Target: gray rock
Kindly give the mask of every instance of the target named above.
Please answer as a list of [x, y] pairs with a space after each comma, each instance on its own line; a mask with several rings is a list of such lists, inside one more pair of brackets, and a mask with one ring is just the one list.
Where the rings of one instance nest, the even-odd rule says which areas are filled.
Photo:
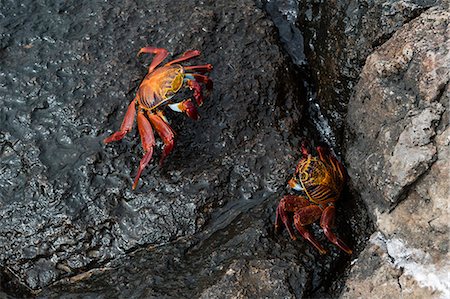
[[[444, 55], [449, 46], [445, 17], [447, 12], [443, 10], [431, 9], [429, 14], [425, 14], [421, 23], [417, 21], [409, 23], [378, 50], [368, 58], [360, 80], [350, 103], [347, 117], [349, 140], [346, 158], [350, 162], [349, 172], [355, 179], [355, 183], [364, 195], [375, 192], [371, 197], [376, 198], [373, 202], [369, 200], [371, 207], [378, 201], [385, 201], [385, 207], [399, 201], [408, 187], [428, 169], [435, 159], [436, 148], [431, 142], [436, 134], [435, 130], [443, 115], [445, 102], [442, 94], [449, 77], [448, 57]], [[422, 85], [423, 77], [429, 77], [429, 85], [432, 90], [423, 97], [420, 92]], [[405, 60], [405, 52], [413, 56]], [[429, 62], [429, 56], [434, 56], [432, 65]], [[430, 76], [439, 72], [442, 76]], [[402, 67], [391, 67], [402, 64], [406, 65]], [[435, 94], [435, 98], [429, 98], [430, 94]]]
[[299, 289], [305, 289], [305, 277], [298, 279], [290, 279], [292, 272], [297, 273], [302, 273], [298, 265], [286, 263], [282, 264], [277, 261], [263, 260], [262, 261], [254, 260], [248, 262], [244, 260], [238, 260], [231, 264], [220, 281], [203, 292], [200, 297], [204, 299], [209, 298], [301, 298], [302, 293], [294, 294], [290, 291], [304, 285]]
[[389, 159], [390, 166], [387, 166], [387, 172], [392, 178], [389, 182], [394, 185], [389, 188], [385, 193], [385, 198], [389, 198], [394, 200], [399, 197], [405, 186], [408, 186], [416, 180], [418, 176], [423, 174], [435, 160], [436, 148], [431, 141], [436, 134], [434, 127], [435, 123], [440, 120], [441, 116], [444, 111], [443, 106], [439, 103], [433, 103], [435, 104], [423, 110], [416, 115], [409, 115], [410, 122], [398, 138], [398, 141], [394, 148], [392, 155]]
[[421, 298], [446, 298], [450, 296], [450, 285], [447, 278], [450, 270], [448, 245], [449, 225], [448, 201], [450, 197], [448, 184], [450, 169], [449, 163], [450, 145], [449, 109], [450, 97], [450, 35], [449, 28], [450, 12], [445, 4], [431, 8], [401, 28], [385, 43], [368, 57], [359, 82], [355, 89], [355, 95], [350, 99], [347, 123], [349, 131], [346, 157], [349, 173], [353, 180], [354, 187], [360, 191], [376, 223], [378, 231], [372, 236], [368, 245], [355, 262], [341, 298], [367, 297], [376, 298], [408, 297]]

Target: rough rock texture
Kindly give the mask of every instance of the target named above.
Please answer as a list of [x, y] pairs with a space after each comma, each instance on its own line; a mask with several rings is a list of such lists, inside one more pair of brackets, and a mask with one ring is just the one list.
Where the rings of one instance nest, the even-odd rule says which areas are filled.
[[347, 110], [347, 103], [358, 81], [360, 73], [367, 57], [377, 47], [382, 44], [403, 25], [428, 8], [442, 1], [436, 0], [368, 0], [318, 1], [300, 0], [300, 9], [298, 23], [305, 35], [305, 54], [310, 66], [310, 70], [316, 83], [317, 97], [321, 112], [329, 123], [322, 131], [327, 132], [329, 141], [341, 145]]
[[[203, 292], [200, 298], [206, 299], [209, 298], [302, 298], [302, 293], [294, 294], [291, 290], [296, 289], [296, 290], [305, 288], [298, 288], [298, 284], [304, 284], [305, 279], [291, 279], [291, 273], [302, 273], [296, 264], [282, 264], [268, 260], [247, 262], [243, 260], [238, 260], [231, 264], [220, 281]], [[290, 284], [285, 284], [287, 280]]]
[[347, 118], [348, 132], [350, 140], [345, 159], [353, 161], [349, 167], [349, 172], [353, 178], [354, 184], [359, 186], [363, 196], [377, 198], [371, 205], [378, 203], [387, 207], [397, 203], [410, 185], [429, 169], [436, 160], [437, 151], [435, 137], [445, 130], [448, 118], [442, 115], [448, 109], [447, 86], [450, 74], [449, 59], [448, 12], [442, 9], [430, 9], [428, 13], [407, 24], [379, 49], [368, 57], [354, 96], [349, 104], [349, 110]]
[[446, 5], [431, 8], [401, 28], [385, 43], [368, 57], [359, 82], [355, 89], [355, 95], [350, 99], [347, 119], [348, 139], [346, 158], [349, 173], [353, 180], [353, 187], [360, 192], [375, 220], [378, 229], [352, 269], [343, 298], [367, 297], [380, 298], [395, 297], [448, 298], [450, 294], [448, 275], [450, 271], [449, 236], [449, 210], [450, 138], [449, 115], [450, 93], [450, 11]]
[[[61, 277], [107, 261], [143, 244], [160, 243], [191, 235], [204, 223], [213, 209], [226, 203], [246, 201], [251, 206], [283, 187], [286, 173], [295, 159], [289, 152], [294, 152], [282, 135], [290, 129], [278, 118], [281, 109], [276, 107], [277, 98], [295, 101], [295, 86], [291, 87], [285, 59], [271, 37], [272, 30], [262, 12], [243, 5], [239, 13], [223, 9], [224, 3], [186, 3], [184, 10], [194, 12], [179, 15], [180, 8], [152, 0], [138, 7], [132, 0], [121, 3], [98, 3], [94, 6], [82, 2], [72, 3], [57, 2], [44, 5], [31, 1], [23, 7], [13, 3], [2, 5], [3, 15], [15, 15], [14, 21], [4, 18], [6, 30], [2, 38], [1, 109], [2, 128], [1, 141], [2, 164], [0, 226], [0, 257], [3, 265], [21, 277], [26, 285], [34, 289], [45, 286]], [[190, 48], [203, 49], [203, 54], [196, 62], [211, 62], [215, 68], [212, 77], [215, 83], [214, 93], [200, 110], [201, 120], [195, 123], [182, 115], [169, 114], [169, 119], [178, 135], [175, 150], [163, 169], [150, 165], [144, 174], [138, 190], [132, 193], [130, 179], [135, 173], [142, 153], [138, 136], [134, 130], [124, 141], [105, 146], [101, 142], [106, 135], [119, 127], [126, 108], [146, 70], [150, 57], [136, 58], [137, 49], [148, 44], [165, 47], [178, 54]], [[274, 81], [282, 72], [286, 81]]]
[[[242, 0], [231, 4], [227, 1], [181, 1], [174, 5], [167, 1], [124, 1], [20, 1], [3, 1], [0, 10], [0, 156], [0, 289], [26, 297], [44, 288], [43, 296], [55, 297], [64, 294], [83, 294], [95, 297], [110, 297], [129, 293], [133, 296], [181, 297], [205, 294], [217, 283], [227, 286], [226, 269], [232, 269], [242, 261], [252, 271], [257, 271], [285, 296], [320, 291], [327, 295], [332, 281], [342, 273], [350, 258], [333, 249], [328, 257], [321, 257], [304, 241], [293, 242], [284, 234], [275, 237], [272, 232], [275, 208], [298, 157], [298, 129], [302, 121], [300, 95], [296, 75], [278, 44], [275, 28], [262, 10], [249, 0]], [[153, 162], [142, 175], [139, 189], [131, 192], [131, 182], [142, 154], [136, 129], [122, 141], [104, 146], [101, 141], [120, 125], [126, 109], [147, 69], [151, 57], [136, 58], [137, 49], [147, 45], [163, 47], [178, 55], [189, 49], [202, 49], [203, 55], [192, 63], [213, 63], [214, 91], [199, 110], [201, 118], [197, 123], [182, 115], [168, 112], [168, 118], [177, 134], [175, 149], [162, 169]], [[360, 247], [371, 226], [360, 205], [347, 199], [343, 204], [347, 213], [338, 215], [338, 233], [354, 248]], [[281, 287], [281, 281], [289, 275], [295, 283]], [[277, 294], [275, 290], [264, 289], [261, 294]], [[244, 268], [237, 279], [248, 279]], [[155, 157], [160, 155], [161, 142], [158, 141]], [[137, 250], [151, 244], [153, 251]], [[326, 242], [316, 226], [320, 242]], [[279, 271], [288, 264], [290, 271]]]
[[266, 220], [273, 214], [273, 205], [266, 202], [240, 215], [224, 229], [212, 232], [208, 229], [192, 238], [184, 239], [166, 246], [154, 246], [134, 252], [122, 258], [113, 260], [102, 268], [94, 269], [87, 273], [61, 281], [40, 293], [43, 298], [51, 298], [64, 294], [76, 297], [131, 298], [233, 298], [256, 298], [255, 294], [269, 298], [330, 297], [330, 292], [317, 296], [311, 290], [323, 289], [325, 279], [329, 284], [336, 273], [330, 273], [328, 267], [343, 269], [342, 260], [335, 260], [336, 250], [329, 256], [313, 259], [314, 250], [306, 251], [300, 249], [306, 244], [292, 242], [284, 235], [273, 236], [272, 224], [268, 225]]

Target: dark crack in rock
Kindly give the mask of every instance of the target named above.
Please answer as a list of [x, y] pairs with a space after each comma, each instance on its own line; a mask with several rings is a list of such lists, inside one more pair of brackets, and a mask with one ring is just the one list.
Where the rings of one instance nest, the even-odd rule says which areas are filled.
[[346, 113], [348, 109], [348, 102], [359, 79], [359, 75], [367, 57], [377, 47], [383, 43], [404, 24], [415, 18], [421, 13], [441, 1], [437, 0], [377, 0], [373, 1], [361, 0], [327, 1], [319, 1], [299, 0], [298, 25], [304, 33], [306, 58], [311, 66], [310, 70], [316, 83], [317, 98], [323, 118], [330, 124], [322, 129], [330, 136], [330, 141], [335, 141], [338, 147], [342, 147]]

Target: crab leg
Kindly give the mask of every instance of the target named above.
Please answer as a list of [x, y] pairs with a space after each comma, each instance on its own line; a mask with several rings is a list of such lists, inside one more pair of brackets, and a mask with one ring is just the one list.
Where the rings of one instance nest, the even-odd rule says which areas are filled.
[[209, 77], [202, 75], [194, 73], [192, 74], [191, 74], [195, 79], [197, 82], [201, 82], [201, 83], [205, 84], [208, 91], [212, 90], [213, 86], [213, 82]]
[[156, 55], [153, 59], [149, 67], [149, 73], [151, 73], [169, 54], [167, 50], [162, 48], [146, 47], [142, 48], [141, 48], [137, 55], [139, 56], [142, 53], [154, 54]]
[[302, 236], [302, 237], [310, 242], [321, 254], [325, 254], [326, 250], [320, 245], [313, 236], [304, 226], [312, 223], [318, 219], [322, 213], [322, 211], [319, 206], [311, 205], [309, 201], [303, 197], [292, 195], [287, 195], [281, 200], [277, 210], [276, 224], [276, 228], [280, 223], [278, 216], [280, 215], [281, 220], [284, 222], [290, 234], [292, 239], [296, 239], [293, 232], [292, 228], [287, 220], [285, 215], [285, 211], [294, 212], [294, 224], [297, 230]]
[[291, 221], [288, 217], [287, 212], [294, 212], [294, 224], [298, 232], [316, 248], [322, 254], [326, 253], [325, 249], [317, 242], [313, 236], [304, 226], [313, 222], [319, 218], [321, 213], [322, 212], [318, 206], [310, 205], [309, 201], [299, 196], [289, 195], [283, 197], [277, 209], [275, 224], [275, 228], [277, 231], [283, 222], [285, 225], [292, 239], [297, 240], [291, 225]]
[[314, 204], [311, 204], [298, 210], [295, 214], [298, 215], [298, 220], [300, 225], [305, 226], [310, 224], [314, 222], [320, 218], [322, 214], [322, 209], [318, 206]]
[[188, 71], [197, 71], [203, 73], [205, 73], [211, 71], [213, 68], [214, 67], [210, 64], [206, 64], [204, 65], [200, 65], [188, 66], [184, 66], [184, 69]]
[[298, 214], [297, 214], [295, 215], [294, 216], [294, 224], [296, 228], [302, 236], [304, 238], [310, 242], [320, 253], [320, 254], [324, 254], [327, 252], [326, 251], [314, 237], [301, 223], [300, 217], [302, 217]]
[[303, 140], [301, 144], [301, 152], [303, 156], [303, 157], [307, 158], [310, 153], [309, 148], [309, 142], [305, 140]]
[[197, 109], [194, 105], [191, 99], [188, 99], [181, 102], [168, 105], [171, 110], [178, 112], [183, 112], [187, 114], [191, 119], [198, 120], [198, 118], [199, 118]]
[[167, 66], [184, 61], [191, 59], [191, 58], [199, 56], [202, 53], [198, 50], [189, 50], [184, 53], [183, 54], [182, 56], [167, 63], [166, 66]]
[[292, 240], [296, 240], [297, 238], [291, 225], [291, 221], [292, 222], [281, 203], [280, 203], [278, 207], [277, 206], [275, 225], [275, 231], [279, 231], [281, 227], [282, 222], [283, 223], [287, 230]]
[[293, 195], [286, 195], [281, 199], [276, 211], [275, 230], [278, 231], [283, 223], [290, 234], [291, 239], [296, 240], [296, 237], [293, 229], [291, 225], [292, 221], [288, 214], [289, 213], [294, 213], [298, 210], [308, 205], [309, 201], [299, 196]]
[[164, 147], [162, 155], [160, 161], [160, 166], [162, 165], [164, 160], [172, 150], [174, 145], [174, 133], [169, 125], [166, 120], [162, 112], [158, 111], [157, 114], [152, 113], [148, 112], [148, 116], [152, 125], [153, 125], [156, 130], [164, 143]]
[[115, 141], [121, 140], [125, 135], [127, 133], [131, 130], [134, 122], [134, 119], [136, 111], [136, 102], [137, 98], [135, 98], [129, 105], [123, 121], [119, 130], [108, 137], [104, 139], [104, 143], [109, 143]]
[[327, 161], [330, 156], [330, 152], [328, 148], [323, 146], [317, 146], [316, 148], [319, 155], [320, 160], [327, 162]]
[[137, 117], [138, 130], [141, 138], [142, 146], [145, 152], [143, 157], [140, 162], [139, 168], [133, 184], [133, 189], [136, 189], [140, 176], [142, 172], [149, 162], [151, 160], [153, 152], [153, 148], [155, 144], [155, 140], [152, 128], [149, 122], [142, 111], [139, 111]]
[[335, 207], [331, 205], [330, 205], [323, 211], [320, 223], [321, 228], [322, 227], [325, 234], [328, 239], [338, 247], [344, 251], [349, 254], [352, 254], [352, 250], [341, 240], [332, 232], [331, 227], [334, 221], [335, 213]]

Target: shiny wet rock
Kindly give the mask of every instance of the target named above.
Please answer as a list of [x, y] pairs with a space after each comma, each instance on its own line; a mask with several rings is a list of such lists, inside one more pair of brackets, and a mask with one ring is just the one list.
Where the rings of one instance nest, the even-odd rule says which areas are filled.
[[[0, 194], [0, 245], [1, 289], [15, 296], [35, 294], [53, 297], [61, 295], [155, 297], [207, 296], [215, 292], [214, 287], [233, 288], [228, 276], [233, 272], [242, 289], [255, 290], [257, 281], [248, 279], [253, 270], [275, 287], [259, 290], [261, 295], [303, 296], [312, 293], [328, 294], [333, 288], [333, 282], [344, 270], [350, 259], [325, 240], [317, 226], [312, 228], [331, 254], [322, 258], [304, 241], [292, 242], [286, 234], [274, 235], [273, 224], [275, 208], [299, 156], [298, 141], [302, 136], [299, 132], [309, 123], [302, 116], [305, 100], [298, 73], [279, 43], [277, 30], [266, 13], [251, 1], [242, 1], [232, 5], [225, 1], [190, 1], [171, 5], [157, 1], [148, 1], [137, 6], [133, 1], [67, 3], [62, 1], [45, 3], [8, 1], [2, 6], [0, 64], [0, 151], [1, 155]], [[196, 123], [183, 115], [168, 113], [169, 120], [177, 134], [175, 149], [161, 169], [153, 161], [143, 174], [138, 189], [133, 192], [130, 187], [142, 153], [136, 129], [120, 142], [104, 145], [102, 139], [118, 128], [150, 61], [148, 56], [136, 57], [137, 50], [146, 45], [164, 47], [177, 56], [188, 49], [200, 49], [203, 53], [194, 63], [213, 63], [214, 91], [199, 110], [201, 118]], [[356, 213], [361, 209], [347, 193], [338, 220], [338, 233], [352, 246], [359, 247], [367, 230], [365, 214]], [[155, 162], [160, 154], [161, 142], [157, 142]]]

